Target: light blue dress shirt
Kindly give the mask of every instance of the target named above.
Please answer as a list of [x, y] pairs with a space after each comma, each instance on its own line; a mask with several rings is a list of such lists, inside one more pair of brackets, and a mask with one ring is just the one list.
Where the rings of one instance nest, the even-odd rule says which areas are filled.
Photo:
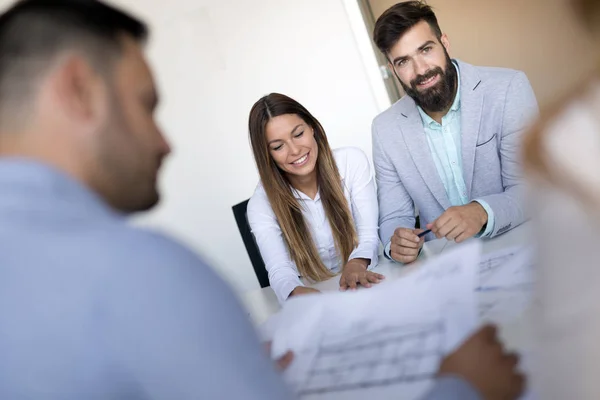
[[[292, 397], [262, 347], [246, 314], [230, 290], [211, 268], [189, 250], [161, 235], [132, 227], [95, 194], [63, 173], [39, 163], [25, 160], [0, 158], [0, 399], [57, 400], [130, 400], [215, 399], [284, 400]], [[479, 396], [469, 384], [457, 377], [441, 377], [422, 400], [480, 400]]]
[[[431, 118], [421, 107], [417, 106], [420, 115], [433, 160], [450, 202], [454, 206], [461, 206], [470, 202], [463, 174], [461, 143], [460, 80], [460, 73], [458, 65], [453, 64], [457, 71], [458, 81], [458, 89], [451, 108], [443, 118], [441, 124]], [[488, 216], [488, 220], [485, 230], [478, 235], [484, 238], [492, 234], [494, 226], [494, 212], [485, 200], [475, 199], [485, 210]]]
[[193, 253], [164, 236], [132, 227], [93, 193], [61, 172], [37, 163], [0, 158], [0, 399], [57, 400], [111, 400], [236, 399], [290, 399], [291, 395], [259, 341], [246, 313], [238, 303], [235, 296], [214, 271]]

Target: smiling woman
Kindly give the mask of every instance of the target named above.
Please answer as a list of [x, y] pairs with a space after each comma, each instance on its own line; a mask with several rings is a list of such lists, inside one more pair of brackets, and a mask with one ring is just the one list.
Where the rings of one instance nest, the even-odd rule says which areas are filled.
[[355, 288], [359, 284], [368, 287], [384, 277], [368, 270], [376, 265], [379, 242], [377, 234], [378, 210], [373, 176], [366, 155], [360, 150], [351, 147], [331, 151], [322, 125], [301, 104], [284, 95], [273, 93], [260, 99], [251, 109], [249, 121], [249, 134], [261, 181], [248, 205], [248, 219], [268, 271], [271, 285], [281, 303], [291, 295], [317, 292], [303, 286], [299, 276], [315, 281], [326, 280], [341, 271], [340, 286], [342, 290]]

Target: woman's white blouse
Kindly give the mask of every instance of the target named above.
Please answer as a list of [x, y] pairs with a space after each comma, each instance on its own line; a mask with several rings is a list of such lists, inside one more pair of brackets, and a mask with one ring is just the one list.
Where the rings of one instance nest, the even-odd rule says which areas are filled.
[[[378, 205], [374, 179], [368, 159], [362, 150], [348, 147], [334, 150], [333, 154], [341, 177], [345, 196], [350, 206], [358, 236], [358, 245], [350, 255], [350, 259], [363, 258], [371, 260], [369, 269], [377, 265], [379, 248], [378, 229]], [[262, 185], [260, 182], [249, 202], [247, 213], [249, 222], [268, 272], [270, 284], [280, 302], [284, 302], [295, 287], [302, 286], [296, 266], [291, 259], [279, 225]], [[348, 260], [341, 260], [337, 253], [331, 229], [318, 192], [314, 200], [293, 188], [293, 192], [303, 209], [303, 216], [324, 265], [336, 274]]]

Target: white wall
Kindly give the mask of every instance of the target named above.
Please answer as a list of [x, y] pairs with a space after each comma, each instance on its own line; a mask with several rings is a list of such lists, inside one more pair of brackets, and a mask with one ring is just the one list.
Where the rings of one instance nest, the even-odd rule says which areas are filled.
[[247, 136], [247, 117], [252, 104], [262, 95], [275, 91], [290, 95], [306, 106], [323, 124], [333, 147], [354, 146], [362, 148], [370, 157], [370, 123], [383, 103], [372, 88], [351, 27], [343, 0], [219, 0], [205, 1], [113, 0], [118, 4], [147, 19], [153, 31], [148, 51], [163, 96], [158, 118], [175, 150], [165, 167], [161, 179], [163, 202], [155, 211], [138, 219], [140, 223], [160, 228], [185, 242], [204, 255], [236, 290], [241, 291], [257, 288], [258, 284], [233, 217], [231, 206], [251, 196], [258, 180]]

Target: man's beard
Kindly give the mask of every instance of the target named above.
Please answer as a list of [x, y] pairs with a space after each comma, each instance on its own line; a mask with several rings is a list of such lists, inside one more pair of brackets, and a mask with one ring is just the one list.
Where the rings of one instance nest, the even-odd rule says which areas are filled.
[[[160, 196], [158, 192], [156, 179], [164, 154], [158, 154], [156, 160], [145, 159], [151, 155], [143, 151], [143, 147], [130, 127], [121, 102], [114, 91], [112, 93], [111, 110], [102, 135], [100, 135], [97, 151], [99, 166], [102, 175], [103, 187], [100, 195], [115, 209], [126, 214], [149, 210], [159, 202]], [[154, 165], [156, 170], [152, 169]]]
[[[428, 71], [423, 75], [419, 75], [411, 81], [410, 86], [408, 86], [401, 80], [399, 80], [406, 94], [412, 98], [419, 107], [426, 111], [433, 112], [440, 112], [449, 108], [453, 102], [457, 83], [458, 82], [456, 69], [451, 60], [446, 51], [446, 71], [443, 71], [440, 66]], [[440, 75], [440, 81], [434, 86], [421, 91], [417, 90], [417, 84], [427, 80], [437, 75]]]

